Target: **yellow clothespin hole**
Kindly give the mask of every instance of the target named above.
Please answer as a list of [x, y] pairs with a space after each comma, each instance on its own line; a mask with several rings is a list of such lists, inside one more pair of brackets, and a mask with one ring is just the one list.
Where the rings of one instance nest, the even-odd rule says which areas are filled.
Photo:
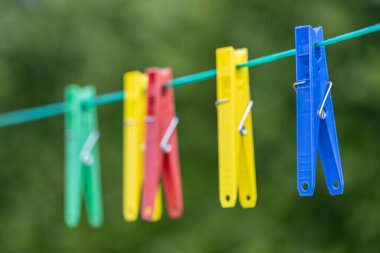
[[218, 122], [219, 189], [219, 196], [222, 207], [226, 208], [235, 206], [238, 194], [239, 192], [239, 200], [243, 208], [254, 207], [257, 199], [254, 156], [253, 141], [252, 118], [252, 107], [253, 103], [250, 98], [249, 75], [247, 68], [237, 69], [237, 65], [244, 63], [248, 60], [248, 54], [247, 49], [240, 49], [236, 50], [232, 47], [218, 48], [216, 54], [217, 76], [217, 100], [214, 104], [217, 106]]

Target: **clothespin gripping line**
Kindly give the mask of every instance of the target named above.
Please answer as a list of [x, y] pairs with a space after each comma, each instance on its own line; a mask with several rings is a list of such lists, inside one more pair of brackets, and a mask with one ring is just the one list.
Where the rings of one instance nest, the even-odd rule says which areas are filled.
[[91, 153], [95, 146], [98, 140], [99, 140], [100, 134], [98, 130], [94, 130], [96, 131], [91, 132], [86, 140], [86, 141], [81, 150], [80, 155], [81, 160], [84, 164], [88, 166], [92, 164], [94, 162], [94, 158]]
[[162, 139], [160, 143], [160, 147], [165, 153], [169, 153], [171, 151], [171, 147], [169, 143], [170, 138], [171, 136], [174, 132], [179, 122], [179, 121], [178, 117], [174, 117], [171, 121], [167, 129], [164, 134]]
[[244, 123], [247, 118], [249, 113], [252, 108], [253, 104], [253, 102], [254, 101], [250, 100], [245, 111], [239, 124], [238, 131], [239, 131], [242, 136], [243, 134], [243, 136], [247, 134], [247, 130], [244, 125]]
[[[62, 114], [64, 114], [66, 110], [65, 103], [57, 103], [48, 105], [6, 113], [0, 114], [0, 127], [4, 127], [47, 118]], [[341, 35], [316, 43], [315, 47], [328, 46], [340, 42], [380, 31], [380, 24], [376, 24], [365, 28]], [[212, 69], [207, 71], [181, 77], [175, 79], [166, 84], [165, 87], [176, 87], [201, 81], [210, 79], [216, 76], [217, 73], [215, 69]], [[250, 60], [245, 63], [238, 65], [237, 69], [248, 67], [253, 67], [265, 64], [296, 55], [296, 49], [292, 49]], [[123, 100], [124, 98], [124, 91], [118, 91], [101, 95], [88, 102], [91, 106], [98, 106]]]

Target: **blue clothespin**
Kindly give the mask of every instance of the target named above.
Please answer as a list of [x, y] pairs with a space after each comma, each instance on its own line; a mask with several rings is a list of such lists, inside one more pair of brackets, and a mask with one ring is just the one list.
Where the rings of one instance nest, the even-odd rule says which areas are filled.
[[297, 185], [300, 196], [312, 196], [315, 188], [317, 151], [319, 151], [321, 161], [328, 189], [331, 195], [342, 194], [344, 186], [340, 156], [334, 116], [331, 92], [332, 82], [329, 81], [328, 71], [324, 46], [316, 47], [316, 43], [323, 41], [323, 32], [322, 27], [314, 28], [310, 26], [302, 26], [295, 29], [296, 45], [296, 82], [294, 86], [296, 93], [297, 121]]

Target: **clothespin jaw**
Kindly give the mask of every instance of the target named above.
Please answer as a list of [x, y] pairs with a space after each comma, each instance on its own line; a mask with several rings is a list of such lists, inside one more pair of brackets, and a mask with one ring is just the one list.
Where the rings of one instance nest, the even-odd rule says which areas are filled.
[[146, 144], [145, 167], [145, 175], [143, 188], [142, 209], [142, 217], [146, 220], [152, 220], [155, 209], [155, 200], [160, 187], [160, 179], [162, 178], [168, 213], [171, 218], [179, 218], [182, 214], [183, 209], [182, 190], [177, 139], [176, 126], [178, 120], [175, 116], [174, 93], [172, 87], [165, 87], [165, 84], [171, 80], [172, 76], [171, 70], [167, 68], [162, 69], [156, 68], [147, 69], [148, 81], [148, 102], [146, 122]]
[[[140, 202], [140, 198], [144, 176], [145, 132], [146, 131], [145, 122], [147, 102], [147, 97], [146, 92], [148, 84], [147, 76], [139, 71], [132, 71], [134, 72], [129, 72], [124, 75], [124, 90], [125, 94], [124, 105], [124, 160], [123, 158], [124, 166], [124, 184], [123, 186], [124, 190], [123, 213], [126, 221], [135, 221], [138, 217]], [[156, 196], [156, 203], [152, 220], [155, 221], [161, 218], [162, 211], [161, 194], [159, 190]]]
[[235, 206], [238, 192], [240, 202], [243, 208], [255, 207], [257, 196], [255, 170], [253, 142], [253, 135], [251, 114], [252, 102], [250, 98], [249, 79], [248, 68], [236, 69], [236, 65], [244, 63], [248, 60], [248, 53], [246, 49], [240, 49], [236, 50], [232, 47], [218, 48], [216, 54], [217, 76], [217, 99], [216, 103], [218, 118], [218, 146], [219, 168], [219, 196], [222, 207], [226, 208]]
[[331, 195], [334, 195], [343, 193], [344, 184], [338, 144], [332, 100], [331, 91], [332, 84], [329, 79], [325, 50], [324, 46], [316, 47], [316, 43], [323, 41], [323, 31], [321, 27], [313, 28], [309, 26], [296, 27], [296, 77], [297, 81], [294, 85], [296, 91], [297, 123], [297, 185], [300, 196], [312, 196], [315, 188], [317, 153], [319, 151], [321, 161], [328, 189]]
[[70, 227], [75, 227], [79, 223], [81, 207], [82, 191], [83, 190], [87, 212], [88, 219], [91, 226], [98, 227], [102, 224], [103, 218], [103, 214], [101, 194], [99, 155], [98, 144], [99, 132], [97, 128], [97, 119], [95, 107], [85, 105], [88, 101], [95, 98], [95, 90], [91, 85], [81, 89], [78, 85], [71, 85], [66, 88], [65, 93], [66, 108], [65, 121], [66, 138], [65, 153], [65, 216], [66, 224]]

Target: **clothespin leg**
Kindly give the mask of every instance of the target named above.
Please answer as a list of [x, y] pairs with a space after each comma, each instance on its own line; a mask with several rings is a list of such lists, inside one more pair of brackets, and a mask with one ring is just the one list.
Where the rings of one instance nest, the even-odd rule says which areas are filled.
[[237, 198], [237, 191], [238, 187], [237, 182], [237, 155], [236, 138], [237, 134], [236, 124], [232, 94], [235, 81], [235, 69], [236, 67], [234, 51], [232, 47], [225, 47], [216, 50], [217, 82], [217, 99], [216, 103], [217, 111], [218, 139], [218, 156], [219, 178], [219, 197], [222, 207], [227, 208], [235, 206]]
[[[238, 181], [239, 199], [240, 203], [243, 208], [251, 208], [255, 206], [257, 199], [256, 181], [254, 155], [253, 140], [252, 117], [252, 102], [250, 98], [250, 94], [249, 73], [248, 68], [244, 68], [236, 70], [236, 88], [235, 99], [237, 100], [236, 107], [237, 112], [236, 116], [239, 123], [239, 129], [235, 128], [236, 138], [238, 141], [237, 150], [239, 165], [237, 166], [238, 174]], [[248, 49], [237, 49], [235, 51], [236, 65], [248, 62]]]
[[151, 221], [153, 222], [156, 221], [160, 220], [162, 216], [162, 193], [161, 186], [157, 192], [155, 200], [153, 213]]
[[[153, 221], [156, 207], [162, 207], [156, 203], [160, 202], [159, 201], [160, 195], [160, 175], [162, 170], [160, 164], [162, 164], [161, 156], [157, 156], [159, 153], [150, 151], [149, 149], [154, 149], [153, 145], [157, 143], [150, 143], [151, 139], [147, 138], [147, 145], [146, 154], [150, 154], [150, 157], [145, 157], [144, 181], [143, 189], [142, 194], [142, 206], [141, 210], [143, 219], [149, 221]], [[156, 130], [153, 125], [148, 125], [147, 128], [151, 127], [153, 128], [150, 133]], [[155, 214], [158, 215], [159, 211]], [[158, 166], [158, 168], [154, 167]]]
[[138, 144], [138, 133], [135, 131], [136, 125], [132, 125], [128, 126], [124, 126], [124, 131], [128, 132], [124, 136], [124, 178], [123, 182], [124, 192], [124, 209], [124, 216], [127, 221], [133, 221], [137, 219], [139, 210], [141, 193], [142, 182], [143, 178], [143, 151], [139, 150], [142, 148]]
[[312, 196], [315, 188], [316, 164], [319, 128], [319, 120], [316, 113], [319, 105], [319, 94], [313, 89], [318, 86], [317, 75], [311, 74], [317, 66], [315, 66], [316, 62], [315, 49], [314, 43], [316, 38], [314, 30], [311, 26], [304, 26], [295, 28], [296, 46], [296, 82], [294, 86], [296, 93], [297, 131], [297, 187], [300, 196]]
[[65, 91], [65, 101], [67, 108], [65, 115], [65, 194], [64, 198], [65, 202], [65, 221], [68, 227], [72, 228], [78, 225], [80, 218], [82, 191], [82, 183], [81, 164], [78, 158], [80, 151], [79, 141], [80, 135], [80, 87], [76, 85], [69, 85]]
[[99, 158], [99, 152], [98, 147], [95, 147], [94, 154], [94, 161], [93, 165], [89, 167], [83, 168], [86, 175], [86, 179], [85, 190], [86, 198], [87, 214], [90, 225], [96, 228], [101, 226], [103, 222], [103, 207], [102, 201], [100, 173]]
[[[88, 161], [82, 157], [82, 169], [84, 185], [85, 199], [88, 220], [91, 226], [95, 228], [100, 227], [103, 222], [103, 213], [101, 187], [100, 165], [98, 140], [99, 136], [97, 126], [97, 116], [96, 107], [83, 108], [82, 124], [84, 133], [83, 139], [85, 144], [88, 140], [88, 138], [95, 137], [94, 133], [97, 132], [98, 137], [90, 142], [90, 146], [84, 148], [88, 148]], [[89, 99], [95, 99], [95, 89], [91, 86], [87, 86], [82, 89], [82, 95], [84, 100]], [[83, 155], [83, 148], [82, 152]]]
[[147, 84], [147, 78], [145, 74], [138, 71], [133, 71], [125, 74], [124, 77], [124, 89], [125, 93], [124, 102], [124, 122], [123, 130], [124, 134], [123, 165], [123, 173], [124, 177], [123, 182], [123, 210], [124, 218], [128, 221], [134, 221], [137, 219], [140, 207], [140, 201], [142, 188], [144, 168], [145, 142], [145, 123], [147, 100], [146, 92]]
[[311, 99], [310, 94], [310, 85], [308, 81], [296, 88], [297, 125], [297, 187], [300, 196], [312, 196], [315, 188], [316, 166], [316, 157], [317, 153], [316, 146], [318, 146], [311, 142], [317, 142], [318, 138], [318, 131], [316, 134], [314, 130], [319, 128], [319, 122], [310, 117], [310, 113], [313, 109], [308, 102]]
[[170, 144], [172, 148], [169, 156], [168, 154], [164, 156], [164, 161], [163, 180], [167, 206], [169, 216], [173, 219], [182, 217], [183, 209], [182, 189], [181, 174], [179, 168], [179, 159], [177, 143], [176, 132], [174, 132], [171, 138]]
[[326, 117], [321, 123], [319, 149], [321, 159], [327, 186], [331, 195], [343, 194], [344, 186], [342, 167], [340, 159], [340, 155], [337, 135], [332, 102], [331, 94], [329, 94], [326, 103], [324, 110], [326, 111]]
[[257, 197], [256, 177], [255, 168], [254, 151], [253, 140], [253, 136], [252, 121], [250, 113], [246, 121], [246, 127], [248, 130], [246, 134], [243, 138], [241, 146], [241, 160], [240, 168], [238, 176], [239, 184], [239, 198], [242, 208], [251, 208], [256, 205]]

